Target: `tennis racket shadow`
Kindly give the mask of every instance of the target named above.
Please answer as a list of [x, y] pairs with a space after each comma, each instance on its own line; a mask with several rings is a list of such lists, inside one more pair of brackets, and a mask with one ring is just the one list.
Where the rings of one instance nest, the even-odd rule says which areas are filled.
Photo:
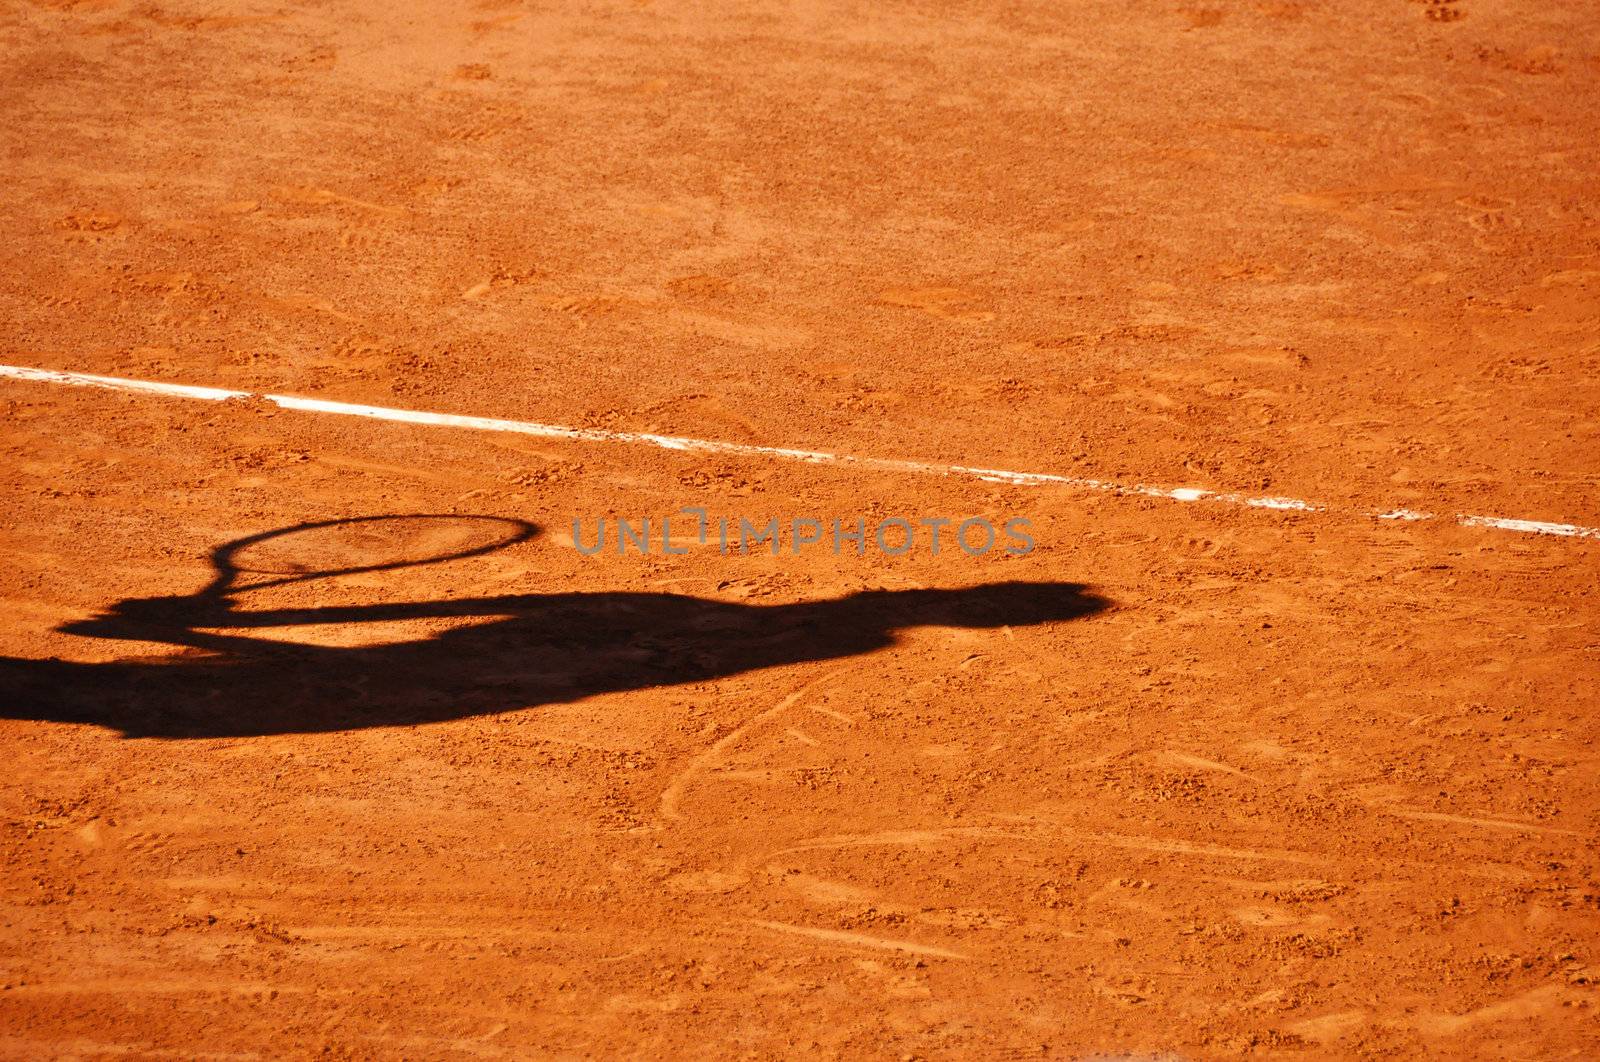
[[[213, 579], [193, 594], [119, 601], [97, 616], [59, 628], [79, 636], [169, 644], [177, 650], [169, 657], [102, 663], [0, 658], [0, 717], [103, 726], [130, 738], [218, 738], [411, 726], [566, 702], [611, 693], [709, 681], [774, 667], [867, 654], [892, 646], [904, 630], [923, 626], [990, 628], [1056, 623], [1091, 616], [1110, 604], [1079, 583], [997, 582], [963, 587], [865, 591], [840, 597], [771, 605], [754, 605], [669, 593], [616, 591], [510, 594], [354, 605], [326, 604], [264, 609], [240, 608], [243, 595], [269, 587], [467, 559], [526, 542], [538, 533], [532, 524], [500, 518], [429, 514], [308, 523], [235, 540], [212, 551]], [[252, 632], [301, 625], [355, 625], [422, 619], [469, 619], [415, 640], [349, 647], [310, 645], [253, 636]], [[274, 555], [285, 538], [310, 532], [331, 538], [339, 568], [322, 568]], [[396, 521], [409, 521], [403, 549], [386, 542]]]

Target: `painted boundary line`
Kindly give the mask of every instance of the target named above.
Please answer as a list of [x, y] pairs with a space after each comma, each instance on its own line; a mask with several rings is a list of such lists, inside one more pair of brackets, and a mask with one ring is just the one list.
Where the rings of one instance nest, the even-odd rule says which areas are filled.
[[[514, 420], [445, 414], [284, 395], [150, 381], [0, 364], [0, 378], [210, 401], [252, 399], [265, 401], [284, 409], [462, 429], [511, 433], [573, 441], [644, 445], [673, 451], [764, 458], [896, 472], [959, 477], [1024, 486], [1057, 486], [1129, 497], [1148, 497], [1184, 502], [1208, 502], [1270, 510], [1309, 512], [1329, 511], [1326, 507], [1287, 497], [1242, 495], [1189, 487], [1165, 488], [1043, 473], [1022, 472], [716, 441], [656, 434], [569, 427]], [[1600, 539], [1600, 528], [1567, 524], [1467, 514], [1447, 516], [1404, 509], [1361, 513], [1357, 515], [1383, 520], [1410, 522], [1442, 519], [1466, 526], [1554, 536]]]

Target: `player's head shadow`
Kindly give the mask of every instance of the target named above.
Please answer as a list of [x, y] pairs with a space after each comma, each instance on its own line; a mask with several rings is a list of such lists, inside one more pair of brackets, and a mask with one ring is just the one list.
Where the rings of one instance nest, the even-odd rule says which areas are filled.
[[[1000, 582], [953, 588], [864, 591], [835, 597], [776, 604], [750, 604], [668, 593], [610, 591], [509, 594], [372, 604], [253, 609], [238, 607], [250, 590], [359, 571], [369, 572], [482, 555], [531, 538], [538, 529], [519, 521], [498, 521], [482, 542], [458, 541], [419, 556], [369, 560], [362, 539], [377, 519], [423, 521], [484, 519], [428, 516], [381, 518], [309, 524], [226, 543], [211, 554], [216, 577], [195, 594], [119, 601], [98, 616], [61, 628], [78, 636], [166, 643], [175, 649], [169, 657], [100, 664], [0, 659], [0, 716], [103, 725], [131, 737], [230, 737], [419, 724], [574, 700], [605, 693], [719, 679], [756, 670], [867, 654], [890, 645], [907, 629], [930, 626], [989, 628], [1057, 623], [1099, 613], [1109, 603], [1077, 583]], [[460, 620], [408, 641], [341, 647], [292, 643], [256, 633], [302, 625], [354, 625], [408, 620]], [[262, 544], [306, 530], [339, 533], [337, 571], [294, 563], [259, 564]], [[267, 581], [241, 586], [244, 574]]]

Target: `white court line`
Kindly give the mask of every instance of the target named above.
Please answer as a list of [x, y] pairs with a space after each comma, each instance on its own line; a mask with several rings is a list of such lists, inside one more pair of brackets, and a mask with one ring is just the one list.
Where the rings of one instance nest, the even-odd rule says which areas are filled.
[[[568, 427], [515, 420], [445, 414], [248, 391], [185, 385], [16, 366], [0, 365], [0, 378], [213, 401], [254, 398], [285, 409], [445, 427], [520, 434], [576, 441], [645, 445], [674, 451], [768, 458], [878, 470], [961, 477], [1026, 486], [1059, 486], [1125, 496], [1158, 498], [1183, 502], [1201, 501], [1281, 511], [1318, 512], [1326, 508], [1293, 498], [1225, 493], [1190, 487], [1165, 488], [1043, 473], [1022, 472], [726, 442], [655, 434]], [[1405, 509], [1360, 513], [1365, 517], [1406, 522], [1447, 519], [1461, 525], [1533, 534], [1600, 539], [1600, 528], [1548, 522], [1465, 514], [1446, 517]]]

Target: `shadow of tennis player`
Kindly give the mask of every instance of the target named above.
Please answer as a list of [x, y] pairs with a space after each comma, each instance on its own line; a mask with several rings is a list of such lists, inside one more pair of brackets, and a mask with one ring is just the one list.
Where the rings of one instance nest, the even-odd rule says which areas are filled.
[[[895, 643], [899, 631], [920, 626], [992, 628], [1063, 621], [1093, 614], [1108, 603], [1073, 583], [1002, 582], [954, 589], [874, 590], [831, 599], [762, 606], [651, 592], [536, 593], [383, 604], [240, 611], [236, 606], [234, 554], [268, 536], [252, 536], [221, 547], [211, 556], [218, 576], [197, 594], [121, 601], [99, 616], [61, 628], [85, 636], [174, 644], [189, 650], [164, 660], [102, 663], [0, 659], [0, 716], [111, 727], [129, 737], [194, 738], [317, 732], [425, 723], [575, 700], [596, 694], [709, 680], [753, 670], [868, 653]], [[419, 640], [354, 648], [286, 643], [227, 632], [311, 624], [357, 624], [429, 618], [479, 619]], [[430, 562], [345, 567], [343, 573]], [[523, 523], [511, 540], [531, 538], [535, 528]], [[278, 585], [331, 574], [313, 573], [262, 585]], [[268, 534], [331, 526], [333, 521]], [[474, 555], [507, 542], [445, 558]]]

